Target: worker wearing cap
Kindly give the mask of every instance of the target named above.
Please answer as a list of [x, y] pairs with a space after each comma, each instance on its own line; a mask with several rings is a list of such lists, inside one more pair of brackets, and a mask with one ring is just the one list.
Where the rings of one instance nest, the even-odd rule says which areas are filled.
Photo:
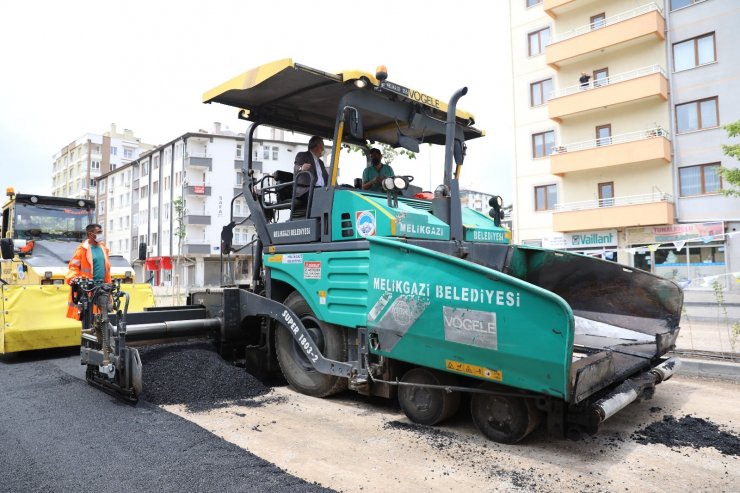
[[[78, 246], [69, 262], [67, 275], [65, 277], [65, 282], [70, 285], [75, 278], [87, 278], [102, 283], [111, 283], [109, 251], [104, 242], [103, 228], [98, 224], [91, 224], [86, 227], [87, 239]], [[78, 306], [72, 302], [72, 295], [71, 290], [68, 305], [67, 317], [80, 320], [80, 316]]]
[[366, 168], [363, 172], [362, 181], [362, 189], [377, 192], [382, 192], [383, 190], [381, 182], [385, 178], [395, 176], [393, 169], [388, 164], [383, 164], [381, 160], [382, 155], [379, 149], [374, 148], [370, 150], [369, 154], [371, 165]]

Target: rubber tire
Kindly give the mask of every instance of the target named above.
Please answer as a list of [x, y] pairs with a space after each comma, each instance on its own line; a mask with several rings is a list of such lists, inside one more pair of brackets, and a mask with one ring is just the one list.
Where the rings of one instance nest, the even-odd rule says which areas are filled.
[[[276, 356], [282, 372], [291, 387], [303, 394], [319, 397], [325, 397], [339, 393], [347, 389], [347, 378], [322, 374], [311, 367], [309, 362], [295, 341], [289, 329], [282, 325], [278, 325], [276, 331]], [[312, 338], [325, 358], [342, 362], [347, 361], [347, 329], [318, 320], [305, 299], [297, 291], [290, 294], [284, 304], [294, 312], [307, 328]]]
[[[474, 423], [481, 433], [491, 440], [499, 443], [514, 444], [520, 441], [535, 429], [541, 421], [542, 414], [536, 407], [534, 400], [520, 397], [475, 393], [471, 399], [471, 415]], [[496, 390], [496, 387], [486, 386], [485, 384], [481, 387]]]
[[[406, 415], [412, 422], [425, 425], [437, 425], [455, 414], [459, 408], [461, 396], [459, 392], [447, 392], [443, 390], [406, 386], [398, 386], [398, 403]], [[405, 373], [400, 382], [413, 383], [419, 383], [435, 385], [456, 385], [457, 381], [454, 376], [446, 373], [421, 367], [417, 367]]]

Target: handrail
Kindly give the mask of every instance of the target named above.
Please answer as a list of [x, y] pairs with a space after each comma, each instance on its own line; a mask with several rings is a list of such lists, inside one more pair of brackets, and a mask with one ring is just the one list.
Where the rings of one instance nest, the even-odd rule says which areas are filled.
[[562, 212], [595, 209], [602, 207], [619, 206], [636, 205], [663, 202], [673, 202], [673, 195], [661, 192], [655, 192], [655, 193], [599, 199], [566, 203], [559, 203], [555, 205], [555, 212]]
[[607, 27], [612, 25], [656, 10], [662, 16], [664, 16], [663, 11], [656, 3], [650, 3], [621, 13], [614, 16], [608, 17], [603, 20], [590, 23], [556, 35], [551, 35], [548, 45], [549, 45], [600, 29]]
[[664, 137], [670, 141], [669, 133], [663, 127], [658, 126], [650, 129], [631, 132], [613, 136], [606, 137], [562, 145], [554, 146], [552, 154], [560, 154], [568, 152], [572, 152], [601, 147], [637, 141], [658, 137]]
[[614, 75], [606, 78], [590, 81], [586, 84], [579, 84], [550, 92], [550, 100], [581, 92], [590, 89], [596, 89], [616, 83], [622, 82], [658, 73], [667, 78], [665, 70], [658, 64], [653, 65]]

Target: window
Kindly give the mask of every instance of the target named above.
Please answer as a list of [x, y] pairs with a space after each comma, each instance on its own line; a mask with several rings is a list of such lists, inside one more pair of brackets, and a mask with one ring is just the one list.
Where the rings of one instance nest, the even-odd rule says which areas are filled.
[[100, 190], [103, 194], [106, 190], [106, 180], [102, 180], [101, 182], [100, 180]]
[[128, 216], [125, 216], [124, 225], [127, 230], [130, 226], [130, 216], [126, 215]]
[[243, 184], [243, 175], [240, 170], [239, 172], [236, 172], [236, 183], [238, 186], [242, 186]]
[[118, 219], [118, 229], [121, 230], [123, 229], [123, 219], [124, 218], [120, 217]]
[[104, 214], [105, 212], [105, 201], [100, 201], [99, 206], [98, 213], [100, 214]]
[[538, 55], [543, 53], [546, 45], [548, 44], [550, 36], [550, 27], [528, 34], [528, 53], [530, 57]]
[[146, 235], [140, 235], [139, 238], [139, 243], [142, 244], [146, 244]]
[[152, 194], [154, 195], [159, 193], [159, 181], [154, 181], [152, 184]]
[[149, 172], [149, 162], [147, 161], [143, 163], [141, 169], [141, 176], [148, 176]]
[[110, 153], [112, 156], [116, 156], [117, 154], [117, 147], [113, 146], [110, 149]]
[[594, 87], [597, 87], [608, 84], [608, 77], [609, 75], [608, 68], [598, 69], [593, 71], [593, 83]]
[[181, 158], [182, 156], [182, 144], [181, 142], [177, 142], [175, 145], [174, 152], [174, 158], [177, 159]]
[[611, 144], [611, 127], [610, 123], [605, 125], [597, 126], [596, 129], [596, 146], [602, 146]]
[[168, 220], [170, 216], [170, 205], [171, 204], [167, 203], [163, 205], [164, 219], [167, 220]]
[[671, 10], [675, 10], [695, 4], [705, 1], [703, 0], [671, 0]]
[[279, 148], [280, 147], [274, 146], [272, 148], [272, 160], [278, 160], [278, 156]]
[[134, 150], [129, 148], [124, 148], [124, 155], [123, 157], [127, 159], [133, 159], [134, 155]]
[[532, 152], [533, 158], [540, 158], [548, 156], [552, 153], [554, 142], [554, 131], [549, 131], [532, 135]]
[[714, 33], [711, 33], [677, 43], [673, 44], [673, 59], [674, 71], [681, 71], [716, 61], [716, 50], [715, 37]]
[[132, 215], [132, 219], [131, 220], [133, 225], [135, 226], [139, 224], [139, 216], [138, 212], [136, 212]]
[[554, 209], [557, 199], [557, 189], [555, 183], [550, 185], [540, 186], [535, 187], [535, 211], [542, 211]]
[[614, 182], [606, 182], [604, 183], [599, 183], [598, 185], [599, 207], [609, 207], [614, 205]]
[[676, 106], [677, 132], [680, 133], [715, 127], [719, 126], [718, 111], [718, 101], [717, 97], [713, 97]]
[[159, 169], [159, 163], [160, 159], [159, 155], [157, 155], [153, 157], [152, 164], [152, 171], [155, 171]]
[[722, 188], [721, 176], [719, 175], [720, 163], [706, 164], [679, 168], [680, 193], [682, 197], [719, 193]]
[[541, 4], [543, 0], [526, 0], [526, 6], [527, 8], [535, 6]]
[[159, 219], [158, 212], [158, 206], [157, 208], [156, 206], [152, 208], [152, 218], [153, 220], [157, 220]]
[[605, 26], [605, 20], [606, 18], [605, 13], [601, 13], [590, 17], [590, 26], [591, 30], [594, 30], [599, 29]]
[[270, 156], [270, 147], [268, 146], [263, 146], [263, 160], [269, 160]]
[[111, 197], [109, 200], [109, 210], [111, 210], [111, 212], [114, 208], [114, 197]]
[[158, 235], [157, 233], [152, 233], [152, 240], [151, 244], [152, 246], [156, 246], [157, 245]]
[[91, 161], [91, 169], [94, 170], [99, 170], [100, 168], [100, 161]]
[[109, 225], [108, 229], [109, 231], [113, 231], [114, 228], [113, 227], [114, 222], [113, 219], [110, 219], [109, 221]]
[[538, 106], [543, 104], [550, 99], [550, 95], [553, 89], [552, 79], [548, 79], [530, 84], [530, 106]]
[[143, 199], [148, 197], [148, 186], [142, 186], [140, 190], [140, 198], [142, 198]]
[[242, 144], [236, 144], [236, 158], [240, 159], [242, 158], [242, 154], [243, 146]]

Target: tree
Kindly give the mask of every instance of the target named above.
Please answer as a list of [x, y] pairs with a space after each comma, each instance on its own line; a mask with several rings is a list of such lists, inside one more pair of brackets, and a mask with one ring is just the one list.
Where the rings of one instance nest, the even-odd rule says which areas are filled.
[[[740, 168], [729, 168], [721, 166], [719, 172], [723, 179], [723, 188], [722, 193], [728, 196], [735, 197], [740, 197]], [[740, 144], [723, 144], [722, 147], [724, 155], [740, 160]], [[724, 126], [729, 138], [737, 137], [740, 133], [740, 120]]]
[[174, 232], [174, 236], [177, 238], [178, 244], [178, 254], [176, 260], [175, 273], [176, 279], [172, 281], [176, 284], [175, 292], [177, 301], [176, 304], [180, 304], [180, 261], [182, 257], [182, 243], [186, 236], [187, 232], [184, 218], [185, 212], [185, 206], [183, 198], [180, 196], [173, 200], [174, 216], [177, 226]]
[[[372, 144], [372, 147], [376, 147], [382, 152], [382, 163], [390, 165], [395, 158], [399, 156], [405, 156], [410, 159], [416, 159], [416, 153], [406, 150], [408, 149], [400, 148], [396, 149], [387, 144], [381, 143]], [[347, 148], [349, 152], [362, 152], [364, 148], [352, 144], [348, 144]]]

